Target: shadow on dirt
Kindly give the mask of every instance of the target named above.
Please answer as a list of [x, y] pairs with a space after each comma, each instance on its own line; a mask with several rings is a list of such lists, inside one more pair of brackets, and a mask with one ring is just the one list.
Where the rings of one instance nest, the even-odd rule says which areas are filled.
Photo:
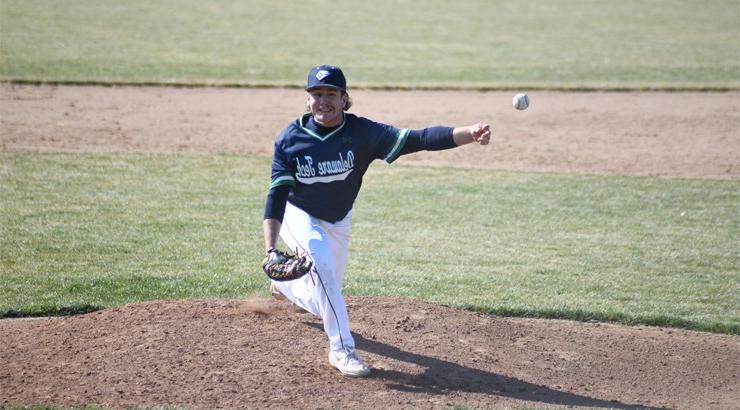
[[[389, 358], [415, 364], [426, 368], [426, 372], [419, 374], [411, 374], [393, 370], [373, 369], [372, 377], [382, 380], [387, 383], [387, 388], [405, 392], [443, 395], [451, 391], [458, 391], [502, 396], [524, 401], [570, 406], [618, 409], [659, 409], [661, 408], [622, 403], [618, 401], [603, 400], [553, 389], [543, 385], [538, 385], [514, 378], [464, 366], [436, 358], [406, 351], [387, 344], [365, 338], [352, 331], [358, 349]], [[305, 324], [323, 332], [322, 326], [317, 323], [304, 322]]]

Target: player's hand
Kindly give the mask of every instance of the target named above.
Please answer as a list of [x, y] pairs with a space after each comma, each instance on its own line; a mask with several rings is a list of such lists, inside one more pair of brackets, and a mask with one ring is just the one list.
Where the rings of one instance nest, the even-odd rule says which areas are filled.
[[276, 265], [284, 263], [288, 260], [288, 255], [280, 251], [273, 247], [273, 248], [269, 249], [265, 254], [265, 258], [263, 262], [263, 270], [267, 273], [269, 269]]
[[487, 145], [490, 141], [491, 132], [489, 124], [482, 123], [478, 123], [471, 126], [469, 131], [471, 136], [473, 140], [481, 145]]

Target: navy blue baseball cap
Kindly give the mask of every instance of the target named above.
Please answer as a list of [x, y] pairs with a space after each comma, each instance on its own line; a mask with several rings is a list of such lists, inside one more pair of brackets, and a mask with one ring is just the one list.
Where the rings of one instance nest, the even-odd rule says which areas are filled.
[[307, 91], [319, 87], [328, 87], [346, 90], [346, 80], [342, 71], [339, 67], [328, 65], [321, 65], [311, 69], [309, 73], [308, 73], [306, 89]]

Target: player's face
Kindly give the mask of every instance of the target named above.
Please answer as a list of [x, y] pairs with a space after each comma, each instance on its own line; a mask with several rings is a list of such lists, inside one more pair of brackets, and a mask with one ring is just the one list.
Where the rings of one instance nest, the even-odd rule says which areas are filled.
[[329, 87], [319, 87], [308, 91], [307, 102], [308, 109], [312, 114], [316, 122], [321, 125], [327, 127], [334, 127], [340, 125], [343, 117], [342, 113], [347, 100], [347, 94], [337, 89]]

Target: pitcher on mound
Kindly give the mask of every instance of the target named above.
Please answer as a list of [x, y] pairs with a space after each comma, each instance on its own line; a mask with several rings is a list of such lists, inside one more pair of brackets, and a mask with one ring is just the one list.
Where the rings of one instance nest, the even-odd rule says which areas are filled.
[[460, 127], [435, 126], [422, 129], [399, 128], [347, 113], [352, 105], [342, 70], [329, 64], [311, 68], [308, 74], [306, 88], [306, 112], [288, 125], [275, 140], [270, 184], [265, 207], [263, 226], [264, 242], [268, 262], [277, 252], [278, 234], [290, 250], [308, 258], [312, 263], [311, 272], [297, 279], [286, 281], [270, 281], [273, 296], [286, 298], [299, 307], [321, 318], [329, 343], [329, 362], [346, 376], [361, 377], [370, 375], [370, 368], [359, 357], [350, 331], [348, 313], [342, 290], [348, 251], [353, 204], [361, 187], [363, 175], [376, 158], [391, 163], [400, 156], [423, 150], [444, 150], [474, 142], [484, 146], [490, 142], [490, 125], [483, 123]]

